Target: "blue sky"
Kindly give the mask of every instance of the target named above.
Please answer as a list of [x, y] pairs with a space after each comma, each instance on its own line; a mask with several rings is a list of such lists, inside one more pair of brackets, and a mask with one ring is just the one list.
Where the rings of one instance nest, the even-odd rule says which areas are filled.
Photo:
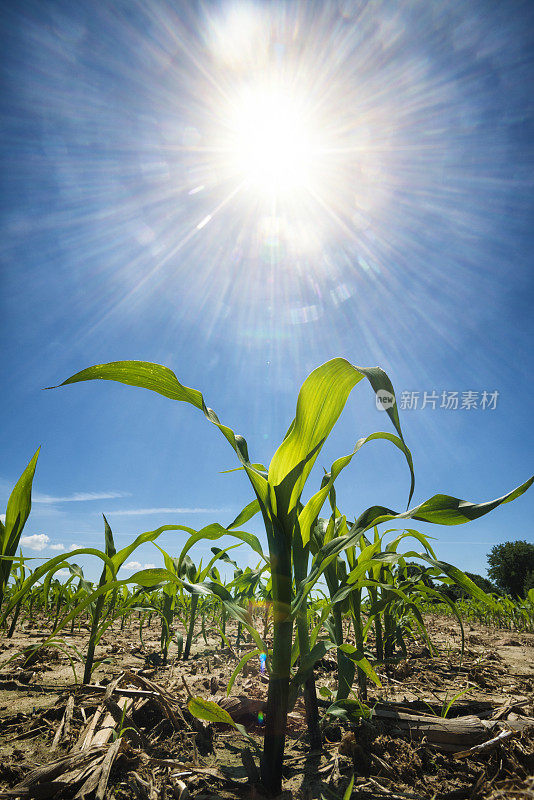
[[[32, 2], [17, 0], [2, 5], [3, 74], [0, 155], [3, 178], [0, 211], [0, 336], [4, 386], [1, 394], [0, 507], [37, 446], [42, 444], [23, 552], [30, 557], [47, 558], [75, 545], [102, 547], [104, 512], [121, 547], [139, 533], [166, 524], [228, 524], [253, 495], [242, 473], [221, 474], [236, 463], [225, 439], [196, 410], [143, 390], [98, 381], [42, 392], [89, 365], [127, 358], [169, 365], [184, 384], [200, 389], [220, 418], [247, 439], [252, 460], [268, 463], [292, 419], [299, 387], [312, 368], [337, 355], [363, 366], [381, 365], [392, 378], [416, 472], [415, 503], [440, 492], [479, 502], [504, 494], [532, 473], [532, 285], [534, 126], [534, 7], [529, 2], [332, 2], [242, 3]], [[479, 520], [459, 527], [418, 526], [435, 536], [438, 555], [468, 570], [485, 574], [486, 555], [493, 544], [518, 538], [532, 540], [533, 492]], [[368, 444], [338, 481], [338, 504], [350, 519], [374, 503], [404, 510], [410, 481], [400, 453], [383, 442]], [[390, 427], [366, 383], [357, 386], [309, 481], [312, 490], [335, 458], [351, 451], [358, 437]], [[296, 140], [288, 143], [290, 123], [272, 129], [268, 113], [236, 130], [242, 93], [261, 98], [267, 84], [271, 100], [282, 86], [285, 106], [300, 122]], [[140, 565], [160, 563], [156, 548], [145, 546], [131, 558]], [[183, 534], [165, 534], [159, 542], [175, 555], [182, 546]], [[443, 392], [458, 392], [459, 408], [441, 408]], [[86, 573], [94, 579], [99, 568], [86, 559]], [[277, 136], [283, 154], [267, 153]], [[471, 391], [478, 407], [461, 408]], [[485, 409], [483, 393], [499, 393]], [[240, 562], [255, 564], [243, 546]], [[260, 127], [259, 144], [247, 148]]]

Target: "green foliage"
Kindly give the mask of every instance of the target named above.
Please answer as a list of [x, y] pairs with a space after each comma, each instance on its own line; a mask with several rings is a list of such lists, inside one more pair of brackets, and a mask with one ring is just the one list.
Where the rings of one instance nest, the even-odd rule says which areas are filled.
[[489, 565], [488, 573], [491, 579], [504, 591], [516, 598], [525, 597], [532, 584], [532, 575], [534, 571], [534, 544], [529, 543], [525, 540], [518, 540], [499, 544], [494, 546], [487, 557]]
[[12, 566], [18, 547], [22, 532], [31, 510], [31, 498], [32, 484], [40, 448], [39, 448], [34, 455], [23, 472], [12, 492], [8, 501], [4, 524], [0, 519], [0, 608], [3, 601], [5, 591], [11, 572]]
[[461, 618], [465, 621], [475, 622], [511, 631], [517, 631], [534, 632], [534, 588], [528, 591], [524, 599], [515, 600], [507, 595], [492, 595], [491, 606], [471, 597], [461, 598], [453, 603], [449, 599], [449, 604], [440, 603], [433, 600], [429, 603], [422, 603], [421, 607], [425, 611], [447, 616], [460, 614]]
[[[197, 532], [182, 526], [165, 526], [170, 529], [189, 531], [190, 536], [183, 549], [181, 560], [196, 542], [230, 535], [249, 543], [269, 566], [273, 617], [273, 646], [270, 655], [270, 678], [261, 776], [265, 787], [273, 794], [280, 792], [288, 705], [296, 683], [306, 680], [305, 698], [310, 733], [313, 742], [313, 702], [315, 691], [311, 669], [327, 645], [309, 637], [307, 604], [310, 592], [323, 574], [333, 576], [330, 602], [338, 617], [349, 603], [356, 628], [356, 648], [343, 648], [342, 631], [336, 630], [333, 637], [349, 673], [355, 662], [362, 675], [373, 677], [373, 670], [363, 651], [364, 633], [360, 613], [362, 589], [372, 585], [382, 593], [377, 599], [376, 614], [387, 606], [390, 622], [394, 618], [395, 599], [399, 597], [421, 626], [420, 612], [408, 593], [422, 586], [427, 593], [434, 590], [417, 577], [406, 576], [401, 586], [383, 579], [382, 568], [404, 567], [406, 558], [416, 558], [430, 564], [436, 576], [445, 575], [482, 602], [489, 602], [487, 595], [457, 567], [437, 560], [423, 536], [413, 530], [402, 534], [382, 551], [381, 536], [369, 543], [364, 535], [377, 525], [394, 520], [416, 519], [436, 524], [455, 525], [474, 520], [523, 494], [532, 484], [534, 477], [504, 496], [480, 505], [440, 493], [403, 513], [380, 506], [370, 506], [350, 527], [331, 500], [332, 514], [318, 541], [314, 541], [319, 514], [337, 479], [363, 445], [375, 440], [387, 440], [403, 453], [411, 475], [408, 505], [414, 492], [414, 474], [411, 454], [404, 442], [395, 402], [386, 411], [397, 433], [376, 432], [357, 441], [352, 452], [335, 460], [318, 489], [306, 502], [302, 498], [304, 488], [321, 449], [337, 421], [353, 388], [366, 377], [375, 393], [383, 391], [394, 396], [393, 386], [383, 369], [357, 367], [338, 357], [312, 371], [300, 389], [295, 417], [267, 468], [250, 460], [246, 440], [220, 421], [199, 391], [183, 386], [171, 370], [159, 365], [135, 361], [114, 362], [88, 368], [66, 380], [62, 385], [95, 379], [111, 380], [155, 391], [171, 399], [191, 404], [218, 428], [233, 449], [252, 486], [255, 497], [226, 529], [214, 524]], [[218, 596], [228, 612], [246, 626], [259, 649], [267, 649], [249, 621], [247, 614], [213, 572], [214, 580], [191, 584], [181, 577], [181, 562], [173, 569], [142, 570], [127, 581], [116, 581], [116, 555], [109, 558], [111, 570], [106, 573], [106, 583], [95, 591], [91, 601], [130, 582], [150, 589], [169, 581], [196, 595]], [[264, 558], [257, 538], [235, 529], [261, 511], [270, 554]], [[397, 553], [397, 543], [409, 534], [424, 546], [424, 552]], [[291, 682], [291, 668], [298, 655], [301, 664]], [[392, 623], [385, 632], [387, 642], [397, 632]], [[200, 713], [219, 713], [204, 706]], [[295, 620], [298, 634], [295, 639], [293, 629]], [[312, 555], [313, 561], [308, 573], [308, 561]]]
[[[486, 578], [480, 575], [468, 572], [465, 572], [466, 576], [477, 586], [487, 594], [500, 594], [500, 590], [496, 585]], [[454, 601], [469, 597], [469, 593], [465, 591], [462, 587], [455, 584], [445, 585], [439, 589], [443, 595], [445, 595]]]
[[188, 711], [196, 718], [205, 721], [212, 722], [218, 724], [226, 724], [231, 726], [247, 739], [252, 746], [257, 750], [257, 745], [255, 741], [247, 732], [243, 725], [235, 722], [227, 711], [225, 710], [215, 702], [206, 700], [199, 697], [192, 697], [188, 703]]

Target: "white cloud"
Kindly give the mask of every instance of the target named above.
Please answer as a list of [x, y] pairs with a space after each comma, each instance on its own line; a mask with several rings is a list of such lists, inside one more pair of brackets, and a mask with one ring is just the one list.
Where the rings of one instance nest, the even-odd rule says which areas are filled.
[[5, 523], [6, 515], [4, 514], [0, 514], [0, 520], [3, 522], [1, 523]]
[[71, 544], [69, 548], [69, 551], [73, 551], [79, 549], [80, 549], [80, 545], [76, 544]]
[[115, 515], [128, 516], [147, 515], [168, 513], [185, 514], [200, 514], [204, 513], [209, 514], [222, 513], [226, 513], [230, 510], [226, 508], [182, 507], [155, 507], [151, 508], [130, 509], [110, 511], [106, 512], [107, 516]]
[[54, 577], [69, 577], [70, 575], [69, 571], [65, 569], [61, 569], [54, 573]]
[[32, 497], [32, 501], [36, 503], [49, 504], [72, 502], [80, 502], [121, 498], [131, 496], [131, 493], [123, 492], [78, 492], [68, 496], [53, 496], [45, 494], [35, 493]]
[[66, 546], [64, 544], [60, 543], [56, 543], [49, 545], [50, 550], [60, 551], [64, 551], [66, 550]]
[[19, 543], [21, 547], [26, 547], [33, 550], [40, 551], [44, 550], [48, 546], [49, 538], [46, 534], [35, 534], [28, 536], [21, 536]]
[[130, 571], [135, 572], [139, 571], [143, 569], [151, 569], [155, 568], [155, 564], [151, 563], [146, 563], [143, 565], [137, 561], [130, 561], [123, 565], [123, 569]]

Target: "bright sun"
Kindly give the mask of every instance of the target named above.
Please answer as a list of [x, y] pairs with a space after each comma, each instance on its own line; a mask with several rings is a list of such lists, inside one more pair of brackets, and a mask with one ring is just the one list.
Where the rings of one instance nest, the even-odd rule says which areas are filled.
[[302, 191], [311, 190], [314, 182], [314, 153], [318, 150], [317, 134], [298, 99], [279, 87], [259, 87], [245, 89], [233, 104], [229, 117], [229, 140], [228, 145], [229, 167], [255, 192], [280, 198]]

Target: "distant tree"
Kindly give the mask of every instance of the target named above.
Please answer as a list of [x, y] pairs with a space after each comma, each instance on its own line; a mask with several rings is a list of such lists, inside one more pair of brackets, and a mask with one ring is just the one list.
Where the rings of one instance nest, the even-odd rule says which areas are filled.
[[513, 596], [519, 598], [525, 596], [531, 582], [534, 569], [534, 544], [530, 544], [525, 540], [516, 540], [516, 541], [495, 545], [487, 557], [489, 565], [488, 572], [489, 576], [502, 589]]
[[534, 589], [534, 570], [527, 574], [524, 586], [524, 595], [526, 596], [531, 589]]

